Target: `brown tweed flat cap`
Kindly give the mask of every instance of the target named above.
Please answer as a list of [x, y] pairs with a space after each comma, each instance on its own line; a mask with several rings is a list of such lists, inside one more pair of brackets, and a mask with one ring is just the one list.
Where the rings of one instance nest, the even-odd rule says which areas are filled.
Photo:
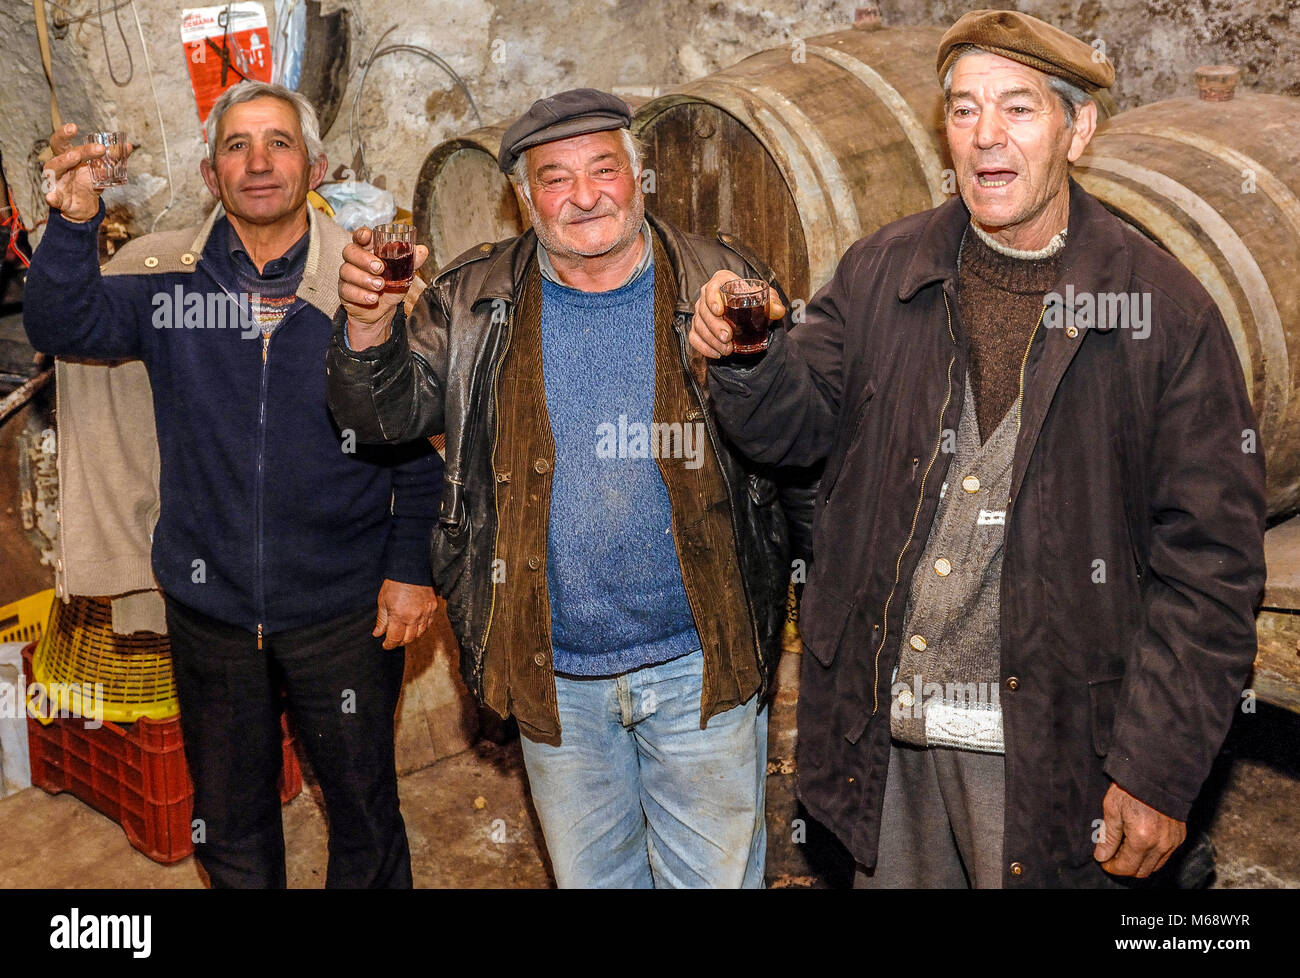
[[1111, 87], [1115, 74], [1113, 64], [1088, 44], [1037, 18], [1015, 11], [985, 9], [970, 11], [957, 20], [941, 39], [937, 60], [938, 75], [941, 81], [956, 58], [972, 47], [999, 55], [1061, 78], [1090, 93]]
[[626, 102], [614, 95], [589, 88], [566, 91], [538, 100], [505, 131], [497, 163], [502, 172], [509, 173], [524, 150], [543, 143], [580, 135], [629, 127], [633, 118]]

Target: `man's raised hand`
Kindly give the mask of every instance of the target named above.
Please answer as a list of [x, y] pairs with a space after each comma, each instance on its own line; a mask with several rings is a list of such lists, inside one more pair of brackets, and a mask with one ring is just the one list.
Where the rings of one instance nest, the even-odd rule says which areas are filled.
[[[51, 135], [50, 146], [54, 156], [42, 169], [42, 189], [46, 202], [52, 208], [58, 209], [65, 219], [78, 223], [89, 221], [98, 213], [101, 191], [94, 188], [90, 167], [85, 163], [92, 158], [104, 155], [105, 147], [97, 143], [73, 144], [79, 128], [74, 123], [67, 123]], [[124, 153], [129, 157], [133, 147], [128, 143]]]
[[[732, 335], [732, 325], [724, 316], [724, 305], [720, 287], [726, 281], [741, 277], [729, 270], [719, 270], [705, 283], [695, 304], [694, 317], [688, 338], [692, 347], [706, 357], [713, 360], [733, 353]], [[769, 290], [768, 317], [774, 321], [781, 319], [787, 312], [774, 288]]]

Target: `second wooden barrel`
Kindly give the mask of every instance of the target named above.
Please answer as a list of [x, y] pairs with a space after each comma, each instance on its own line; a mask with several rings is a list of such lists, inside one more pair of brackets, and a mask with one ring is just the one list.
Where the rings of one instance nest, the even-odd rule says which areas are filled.
[[1206, 101], [1193, 96], [1162, 101], [1118, 114], [1101, 126], [1073, 173], [1080, 184], [1113, 211], [1179, 259], [1202, 283], [1218, 305], [1235, 344], [1260, 425], [1259, 439], [1266, 456], [1269, 513], [1276, 516], [1300, 505], [1300, 277], [1300, 98], [1244, 92], [1227, 101]]
[[946, 199], [944, 170], [951, 166], [943, 140], [942, 91], [935, 73], [935, 57], [944, 28], [926, 26], [878, 29], [852, 29], [815, 37], [754, 55], [725, 70], [688, 83], [640, 107], [633, 126], [647, 146], [647, 166], [655, 171], [654, 192], [646, 201], [653, 213], [687, 230], [710, 234], [720, 228], [734, 233], [769, 262], [791, 296], [806, 298], [829, 279], [841, 255], [855, 240], [898, 218], [935, 206]]

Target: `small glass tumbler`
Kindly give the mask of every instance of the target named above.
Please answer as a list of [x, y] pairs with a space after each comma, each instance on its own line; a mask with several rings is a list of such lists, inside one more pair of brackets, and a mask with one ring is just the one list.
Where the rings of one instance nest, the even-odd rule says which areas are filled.
[[104, 155], [92, 158], [88, 161], [92, 177], [92, 186], [98, 190], [126, 183], [127, 142], [125, 133], [120, 131], [100, 131], [90, 133], [88, 142], [102, 144], [105, 148]]
[[382, 275], [385, 282], [384, 292], [405, 292], [412, 282], [414, 267], [415, 227], [408, 224], [386, 224], [376, 226], [372, 232], [372, 251], [384, 264]]
[[769, 343], [772, 324], [768, 315], [769, 286], [766, 281], [754, 279], [732, 279], [723, 283], [720, 288], [725, 306], [724, 313], [733, 328], [733, 352], [743, 354], [757, 353], [766, 349]]

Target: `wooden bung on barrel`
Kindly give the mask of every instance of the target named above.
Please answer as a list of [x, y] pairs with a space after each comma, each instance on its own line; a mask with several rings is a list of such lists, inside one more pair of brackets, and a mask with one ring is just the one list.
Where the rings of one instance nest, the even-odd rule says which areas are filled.
[[1300, 100], [1289, 96], [1235, 92], [1237, 68], [1213, 65], [1195, 72], [1200, 95], [1165, 100], [1118, 114], [1102, 125], [1073, 172], [1079, 183], [1117, 214], [1175, 256], [1197, 277], [1217, 303], [1235, 344], [1260, 425], [1259, 442], [1266, 456], [1269, 515], [1295, 510], [1300, 501], [1300, 356], [1290, 356], [1290, 345], [1300, 343], [1300, 198]]

